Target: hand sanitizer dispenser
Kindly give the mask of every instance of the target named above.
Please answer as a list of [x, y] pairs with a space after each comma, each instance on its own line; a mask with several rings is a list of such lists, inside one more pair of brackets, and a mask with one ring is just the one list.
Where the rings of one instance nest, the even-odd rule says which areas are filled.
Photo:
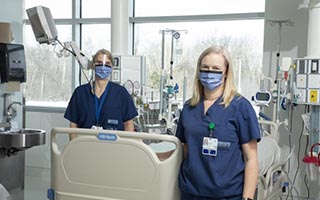
[[9, 82], [10, 81], [14, 81], [25, 82], [26, 80], [26, 64], [25, 57], [24, 46], [20, 44], [2, 43], [0, 43], [0, 73], [1, 83]]

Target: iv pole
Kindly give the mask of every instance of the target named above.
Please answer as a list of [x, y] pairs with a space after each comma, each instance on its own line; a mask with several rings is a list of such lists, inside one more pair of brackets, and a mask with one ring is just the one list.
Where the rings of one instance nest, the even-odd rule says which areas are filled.
[[[174, 60], [173, 62], [174, 50], [174, 41], [179, 39], [180, 37], [180, 32], [186, 32], [186, 30], [180, 30], [166, 29], [164, 30], [159, 30], [162, 35], [162, 52], [161, 69], [160, 90], [160, 91], [159, 120], [161, 121], [165, 120], [167, 128], [171, 129], [172, 127], [172, 120], [171, 111], [173, 92], [173, 86], [169, 85], [168, 91], [164, 92], [164, 86], [167, 82], [167, 78], [165, 72], [165, 35], [170, 33], [171, 37], [171, 41], [170, 60], [170, 73], [169, 75], [170, 83], [173, 79], [173, 74], [172, 76]], [[168, 108], [168, 110], [166, 113], [166, 108]]]
[[282, 27], [283, 25], [292, 27], [294, 24], [295, 23], [290, 20], [267, 20], [267, 21], [271, 26], [278, 25], [278, 42], [277, 51], [276, 58], [277, 56], [276, 63], [276, 74], [275, 83], [277, 87], [277, 94], [276, 101], [272, 101], [275, 103], [273, 114], [273, 118], [271, 119], [277, 123], [279, 123], [280, 113], [280, 106], [279, 106], [281, 95], [281, 90], [280, 92], [281, 86], [281, 77], [279, 77], [280, 67], [280, 58], [281, 40], [281, 33]]

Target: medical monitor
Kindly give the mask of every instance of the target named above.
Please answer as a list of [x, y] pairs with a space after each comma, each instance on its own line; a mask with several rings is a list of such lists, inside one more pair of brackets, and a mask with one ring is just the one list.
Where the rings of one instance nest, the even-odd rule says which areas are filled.
[[26, 10], [29, 19], [35, 36], [37, 41], [41, 44], [44, 43], [50, 44], [55, 42], [58, 36], [57, 30], [52, 16], [49, 8], [42, 6], [35, 6], [37, 7], [30, 8]]

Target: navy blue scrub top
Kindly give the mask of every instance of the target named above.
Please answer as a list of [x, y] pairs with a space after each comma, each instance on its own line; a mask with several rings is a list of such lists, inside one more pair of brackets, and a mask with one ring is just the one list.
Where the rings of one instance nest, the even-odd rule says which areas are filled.
[[[188, 151], [187, 156], [182, 163], [179, 176], [179, 185], [181, 192], [199, 197], [220, 198], [241, 195], [243, 191], [244, 173], [244, 162], [241, 145], [247, 143], [252, 140], [260, 141], [260, 132], [256, 114], [248, 100], [243, 97], [234, 97], [230, 104], [227, 108], [221, 103], [222, 99], [221, 96], [208, 110], [204, 115], [204, 104], [203, 99], [195, 107], [185, 104], [179, 119], [176, 135], [182, 142], [188, 144]], [[202, 149], [203, 137], [209, 137], [210, 132], [208, 126], [211, 122], [215, 124], [213, 132], [213, 137], [218, 139], [218, 147], [217, 156], [202, 155]]]
[[[94, 125], [98, 125], [104, 128], [102, 129], [115, 130], [124, 130], [124, 122], [132, 119], [138, 115], [133, 101], [130, 95], [124, 87], [110, 81], [109, 81], [108, 85], [109, 89], [107, 91], [105, 99], [103, 103], [99, 118], [99, 123], [96, 119], [95, 96], [91, 91], [91, 86], [89, 83], [80, 86], [76, 88], [70, 100], [64, 116], [67, 119], [71, 122], [78, 124], [79, 128], [90, 128]], [[100, 105], [101, 98], [98, 100]], [[101, 97], [104, 95], [102, 93]]]

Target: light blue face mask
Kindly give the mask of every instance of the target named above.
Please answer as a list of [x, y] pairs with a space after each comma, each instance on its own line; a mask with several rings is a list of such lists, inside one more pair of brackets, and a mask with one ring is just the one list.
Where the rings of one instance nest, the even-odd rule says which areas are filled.
[[209, 90], [213, 90], [220, 86], [223, 83], [222, 78], [223, 77], [222, 72], [212, 71], [200, 71], [199, 75], [199, 79], [201, 83], [205, 88]]
[[95, 66], [95, 75], [101, 79], [105, 79], [109, 78], [110, 74], [111, 76], [112, 71], [112, 67], [107, 65], [97, 65], [99, 66]]

